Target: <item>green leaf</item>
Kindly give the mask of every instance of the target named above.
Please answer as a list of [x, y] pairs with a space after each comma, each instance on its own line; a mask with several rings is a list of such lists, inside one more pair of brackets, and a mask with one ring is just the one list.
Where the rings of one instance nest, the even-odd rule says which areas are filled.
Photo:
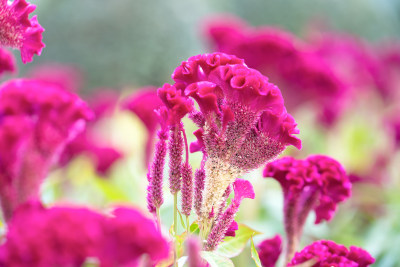
[[250, 239], [251, 245], [251, 256], [253, 259], [257, 267], [262, 267], [262, 265], [257, 251], [254, 244], [253, 237], [253, 235]]
[[234, 237], [226, 237], [222, 243], [218, 246], [217, 253], [223, 256], [230, 258], [234, 257], [238, 255], [242, 252], [248, 241], [253, 235], [257, 235], [261, 233], [243, 224], [239, 224], [239, 228], [236, 232], [236, 236]]
[[197, 233], [198, 235], [199, 229], [198, 222], [196, 221], [194, 221], [190, 226], [190, 232], [193, 233]]
[[202, 258], [208, 262], [210, 266], [211, 267], [234, 267], [234, 265], [232, 261], [228, 258], [217, 254], [218, 253], [206, 251], [201, 251], [200, 253]]
[[177, 257], [180, 258], [184, 253], [184, 241], [186, 240], [187, 234], [188, 233], [184, 232], [180, 235], [176, 235], [175, 238], [175, 243], [174, 241], [177, 251]]
[[186, 226], [184, 222], [183, 217], [180, 211], [179, 210], [178, 208], [177, 210], [180, 218], [181, 224], [184, 230], [185, 229], [186, 231]]

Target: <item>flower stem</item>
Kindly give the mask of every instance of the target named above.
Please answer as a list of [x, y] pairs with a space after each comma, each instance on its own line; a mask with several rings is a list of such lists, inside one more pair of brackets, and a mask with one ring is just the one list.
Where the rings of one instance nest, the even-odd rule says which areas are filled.
[[156, 207], [156, 214], [157, 222], [157, 226], [160, 232], [161, 232], [161, 222], [160, 215], [160, 211], [159, 207]]
[[186, 216], [186, 221], [187, 233], [189, 236], [190, 232], [189, 217], [190, 216]]

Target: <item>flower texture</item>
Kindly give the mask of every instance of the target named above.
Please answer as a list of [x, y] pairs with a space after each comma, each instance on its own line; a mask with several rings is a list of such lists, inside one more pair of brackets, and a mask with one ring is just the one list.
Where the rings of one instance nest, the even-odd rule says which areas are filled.
[[295, 266], [302, 263], [312, 260], [314, 261], [313, 267], [343, 266], [344, 267], [350, 266], [359, 267], [367, 267], [374, 263], [375, 259], [366, 251], [360, 248], [352, 246], [348, 249], [342, 245], [337, 244], [332, 241], [326, 240], [320, 240], [322, 241], [317, 241], [306, 247], [300, 252], [296, 253], [294, 257], [288, 266]]
[[29, 19], [29, 14], [35, 10], [36, 6], [29, 3], [24, 0], [16, 0], [10, 3], [6, 0], [0, 0], [0, 45], [6, 47], [18, 48], [21, 52], [22, 63], [32, 62], [34, 54], [40, 55], [42, 50], [45, 46], [42, 40], [42, 34], [44, 30], [38, 22], [36, 15]]
[[1, 145], [0, 158], [2, 171], [1, 180], [2, 187], [0, 196], [4, 214], [7, 220], [11, 217], [13, 210], [20, 204], [31, 198], [36, 198], [41, 183], [51, 166], [55, 163], [66, 144], [84, 129], [86, 122], [92, 117], [92, 113], [85, 103], [75, 95], [48, 84], [32, 80], [12, 80], [0, 86], [0, 112], [2, 119], [1, 135], [5, 137], [0, 139]]
[[214, 53], [195, 56], [183, 62], [175, 71], [172, 76], [175, 83], [172, 87], [176, 88], [177, 94], [193, 98], [198, 104], [200, 111], [191, 113], [191, 117], [200, 128], [195, 134], [199, 140], [191, 148], [192, 153], [197, 150], [203, 151], [207, 158], [205, 164], [206, 177], [204, 188], [202, 211], [202, 217], [207, 219], [213, 209], [217, 212], [225, 189], [239, 176], [262, 165], [276, 156], [284, 150], [286, 146], [293, 145], [300, 149], [301, 141], [293, 135], [298, 133], [295, 122], [286, 111], [280, 91], [276, 86], [268, 82], [268, 78], [264, 76], [259, 72], [246, 66], [241, 59], [222, 53]]
[[258, 246], [258, 251], [259, 257], [263, 267], [274, 267], [281, 253], [282, 249], [282, 240], [280, 236], [276, 234], [276, 236], [270, 239], [263, 240]]
[[350, 197], [352, 185], [342, 166], [335, 160], [329, 157], [321, 155], [313, 155], [303, 160], [297, 160], [291, 157], [285, 157], [267, 164], [263, 173], [264, 177], [271, 177], [277, 180], [281, 185], [284, 195], [284, 213], [285, 229], [287, 237], [287, 263], [293, 255], [301, 236], [303, 227], [306, 219], [310, 211], [314, 209], [316, 216], [315, 223], [317, 224], [324, 220], [329, 221], [333, 216], [339, 202], [342, 202]]
[[278, 28], [268, 27], [253, 28], [249, 26], [243, 21], [234, 17], [211, 19], [206, 26], [206, 35], [214, 44], [217, 51], [235, 55], [245, 60], [249, 67], [254, 68], [270, 78], [272, 82], [278, 85], [281, 89], [285, 100], [286, 106], [291, 112], [299, 106], [305, 103], [310, 102], [320, 110], [322, 115], [321, 118], [323, 122], [330, 123], [336, 118], [341, 107], [340, 103], [337, 99], [342, 96], [347, 87], [338, 77], [330, 65], [326, 62], [316, 53], [308, 49], [307, 45], [293, 35]]
[[6, 241], [0, 248], [0, 265], [13, 267], [32, 266], [81, 266], [88, 257], [97, 258], [100, 262], [100, 266], [136, 266], [141, 255], [148, 254], [151, 260], [155, 262], [168, 256], [169, 246], [167, 242], [155, 228], [154, 223], [135, 209], [127, 208], [118, 208], [113, 212], [113, 216], [108, 217], [87, 208], [67, 207], [59, 207], [45, 208], [38, 203], [26, 203], [18, 208], [15, 215], [9, 223]]

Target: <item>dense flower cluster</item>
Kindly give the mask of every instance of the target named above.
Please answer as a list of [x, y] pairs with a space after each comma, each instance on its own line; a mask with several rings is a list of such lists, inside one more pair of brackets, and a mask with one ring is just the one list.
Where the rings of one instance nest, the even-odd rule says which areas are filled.
[[6, 47], [18, 48], [21, 52], [22, 63], [32, 62], [33, 54], [40, 55], [42, 50], [45, 45], [42, 42], [42, 34], [44, 30], [38, 22], [36, 15], [29, 19], [28, 16], [35, 10], [36, 6], [29, 3], [24, 0], [16, 0], [10, 3], [6, 0], [0, 0], [0, 45]]
[[325, 240], [321, 240], [313, 243], [305, 248], [300, 252], [296, 253], [294, 257], [288, 266], [295, 266], [302, 263], [306, 262], [310, 260], [315, 263], [311, 267], [343, 266], [367, 267], [374, 263], [375, 261], [368, 252], [360, 248], [352, 246], [348, 249], [346, 247], [337, 244], [332, 241]]
[[14, 72], [16, 68], [16, 64], [13, 55], [9, 51], [4, 49], [0, 47], [0, 77], [2, 76], [4, 72]]
[[14, 209], [20, 204], [33, 197], [37, 197], [40, 184], [49, 169], [57, 160], [66, 144], [84, 129], [86, 121], [92, 118], [92, 113], [85, 103], [75, 95], [47, 84], [32, 80], [12, 80], [0, 86], [0, 112], [2, 119], [0, 146], [2, 148], [0, 152], [1, 177], [0, 181], [1, 185], [0, 196], [5, 218], [9, 220]]
[[153, 222], [134, 209], [123, 207], [118, 208], [113, 211], [112, 216], [106, 216], [91, 210], [84, 208], [61, 207], [45, 208], [39, 204], [26, 203], [19, 208], [10, 222], [5, 242], [0, 248], [0, 265], [13, 267], [22, 266], [81, 266], [87, 258], [97, 258], [101, 266], [137, 266], [142, 255], [147, 254], [152, 262], [156, 262], [167, 257], [169, 253], [169, 244], [156, 229]]

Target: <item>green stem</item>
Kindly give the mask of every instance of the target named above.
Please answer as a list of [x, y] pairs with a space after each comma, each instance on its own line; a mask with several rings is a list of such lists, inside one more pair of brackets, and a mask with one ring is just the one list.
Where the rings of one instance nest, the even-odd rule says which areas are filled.
[[161, 223], [160, 214], [160, 210], [158, 206], [156, 209], [157, 224], [159, 230], [161, 233]]
[[174, 237], [175, 244], [174, 253], [174, 266], [177, 267], [177, 242], [176, 244], [177, 228], [178, 223], [177, 216], [177, 193], [175, 193], [174, 196], [174, 215], [173, 219]]
[[189, 236], [190, 232], [189, 217], [190, 216], [186, 216], [186, 221], [187, 233]]

